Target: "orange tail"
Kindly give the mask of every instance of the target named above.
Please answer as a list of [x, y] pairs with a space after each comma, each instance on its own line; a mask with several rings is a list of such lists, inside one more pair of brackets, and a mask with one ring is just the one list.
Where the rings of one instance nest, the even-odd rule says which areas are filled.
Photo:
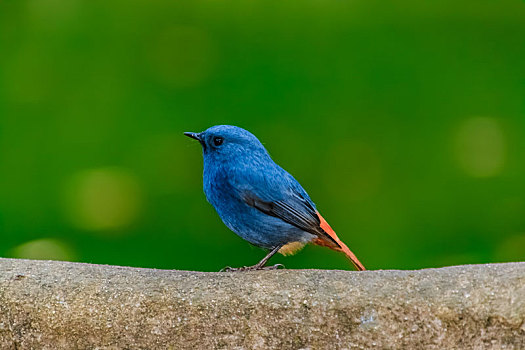
[[357, 270], [362, 271], [367, 270], [364, 266], [357, 258], [353, 253], [338, 237], [335, 232], [321, 215], [317, 212], [321, 222], [320, 227], [332, 238], [338, 243], [340, 247], [338, 247], [332, 242], [328, 240], [325, 240], [321, 238], [316, 238], [313, 243], [321, 246], [325, 246], [337, 251], [343, 252], [353, 264]]

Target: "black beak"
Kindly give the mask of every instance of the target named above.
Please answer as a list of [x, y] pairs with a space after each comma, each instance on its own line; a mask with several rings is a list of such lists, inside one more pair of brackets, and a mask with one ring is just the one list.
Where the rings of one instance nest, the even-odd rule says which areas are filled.
[[202, 140], [201, 136], [200, 138], [200, 133], [186, 132], [184, 132], [184, 135], [199, 141], [200, 143]]

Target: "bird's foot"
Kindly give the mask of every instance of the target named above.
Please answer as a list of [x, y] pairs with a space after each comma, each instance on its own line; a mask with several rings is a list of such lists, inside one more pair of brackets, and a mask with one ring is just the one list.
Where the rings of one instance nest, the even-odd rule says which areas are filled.
[[248, 271], [269, 270], [275, 270], [281, 267], [285, 269], [284, 265], [280, 264], [276, 264], [272, 266], [258, 266], [260, 265], [248, 266], [240, 267], [238, 268], [226, 267], [220, 270], [220, 272], [237, 272]]

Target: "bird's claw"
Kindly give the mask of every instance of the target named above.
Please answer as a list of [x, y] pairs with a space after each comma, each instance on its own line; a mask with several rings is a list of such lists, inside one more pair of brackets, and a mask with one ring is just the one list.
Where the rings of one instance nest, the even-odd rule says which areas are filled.
[[275, 270], [279, 268], [280, 267], [284, 268], [286, 267], [282, 264], [274, 264], [276, 265], [268, 266], [260, 266], [256, 265], [252, 266], [247, 266], [236, 268], [231, 267], [227, 266], [220, 270], [220, 272], [237, 272], [248, 271], [269, 270]]
[[279, 263], [271, 266], [269, 266], [264, 267], [261, 269], [268, 270], [276, 270], [280, 268], [281, 266], [284, 270], [285, 268], [286, 267], [282, 264]]

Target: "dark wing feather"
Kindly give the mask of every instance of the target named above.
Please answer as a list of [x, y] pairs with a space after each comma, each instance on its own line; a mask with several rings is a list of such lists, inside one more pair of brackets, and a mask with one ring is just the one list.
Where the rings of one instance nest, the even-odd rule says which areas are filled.
[[273, 201], [267, 201], [263, 200], [250, 191], [244, 191], [241, 197], [247, 204], [255, 208], [268, 215], [276, 217], [302, 230], [332, 241], [335, 245], [340, 246], [337, 242], [320, 227], [321, 222], [316, 210], [311, 204], [299, 195], [293, 195], [292, 197], [285, 200]]

